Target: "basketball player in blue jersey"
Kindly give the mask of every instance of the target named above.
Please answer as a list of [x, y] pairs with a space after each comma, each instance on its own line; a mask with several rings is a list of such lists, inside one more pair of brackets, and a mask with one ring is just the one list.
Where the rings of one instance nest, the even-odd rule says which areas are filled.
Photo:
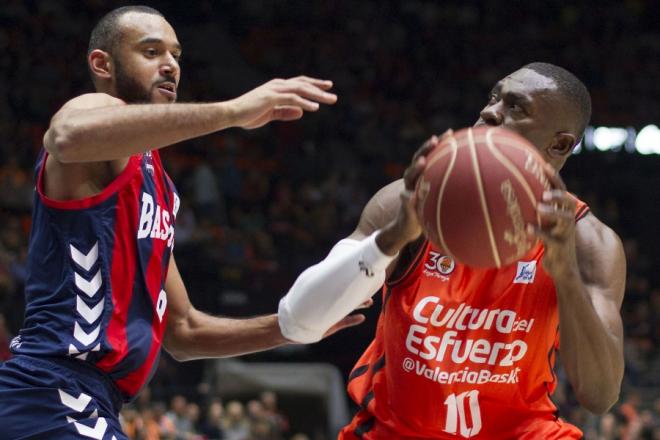
[[[329, 91], [332, 82], [306, 77], [273, 80], [228, 102], [175, 104], [180, 76], [179, 59], [182, 49], [173, 28], [158, 11], [147, 7], [124, 7], [108, 13], [92, 31], [87, 59], [97, 93], [85, 94], [68, 101], [52, 118], [38, 162], [26, 287], [27, 306], [24, 327], [10, 345], [15, 357], [0, 367], [0, 437], [4, 439], [125, 439], [117, 417], [122, 403], [133, 398], [151, 378], [162, 346], [178, 360], [239, 355], [288, 343], [280, 331], [276, 315], [241, 320], [212, 317], [197, 310], [191, 304], [172, 253], [176, 218], [180, 203], [175, 187], [163, 169], [157, 149], [230, 127], [255, 128], [274, 120], [292, 121], [338, 99]], [[351, 316], [339, 321], [327, 334], [363, 321], [364, 316]]]

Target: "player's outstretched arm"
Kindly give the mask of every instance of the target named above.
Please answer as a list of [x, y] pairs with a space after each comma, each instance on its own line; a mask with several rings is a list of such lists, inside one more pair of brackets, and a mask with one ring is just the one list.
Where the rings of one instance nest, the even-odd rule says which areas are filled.
[[[274, 348], [291, 342], [281, 334], [276, 314], [245, 319], [236, 319], [211, 316], [198, 310], [191, 304], [185, 287], [173, 256], [171, 256], [165, 288], [168, 302], [168, 318], [163, 347], [176, 359], [182, 361], [198, 359], [236, 356]], [[327, 337], [340, 330], [360, 324], [366, 319], [361, 313], [343, 317], [322, 336]], [[369, 307], [368, 303], [363, 307]]]
[[62, 163], [95, 162], [111, 161], [128, 157], [134, 154], [155, 149], [231, 127], [256, 128], [275, 120], [289, 121], [301, 118], [305, 112], [317, 111], [320, 104], [334, 104], [338, 97], [327, 91], [333, 86], [330, 81], [301, 76], [290, 79], [275, 79], [233, 100], [213, 103], [151, 104], [126, 104], [121, 100], [102, 93], [97, 93], [82, 95], [67, 102], [54, 116], [44, 137], [44, 146], [53, 157]]
[[338, 242], [323, 261], [307, 269], [301, 274], [285, 297], [281, 300], [278, 313], [282, 332], [289, 340], [306, 343], [317, 341], [332, 324], [376, 293], [398, 262], [398, 252], [421, 235], [422, 231], [416, 215], [414, 189], [417, 181], [425, 165], [426, 154], [440, 141], [434, 136], [417, 151], [403, 178], [384, 187], [365, 206], [357, 228], [349, 237]]
[[623, 342], [623, 328], [620, 310], [624, 295], [626, 264], [622, 243], [617, 235], [590, 213], [576, 224], [574, 220], [575, 200], [565, 191], [565, 187], [558, 175], [551, 173], [555, 189], [548, 193], [538, 209], [545, 227], [535, 232], [544, 241], [545, 252], [543, 262], [544, 269], [552, 276], [556, 288], [559, 312], [559, 325], [561, 359], [580, 405], [595, 413], [604, 413], [618, 400], [624, 369]]

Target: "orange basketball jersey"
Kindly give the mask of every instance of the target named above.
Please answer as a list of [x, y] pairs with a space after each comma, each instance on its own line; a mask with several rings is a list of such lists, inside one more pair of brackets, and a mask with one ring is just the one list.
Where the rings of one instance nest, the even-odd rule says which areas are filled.
[[[553, 370], [556, 352], [559, 347], [557, 298], [553, 281], [542, 268], [543, 245], [539, 243], [520, 261], [500, 269], [477, 269], [463, 266], [426, 241], [422, 246], [407, 272], [397, 279], [388, 281], [384, 288], [383, 308], [379, 319], [375, 338], [357, 363], [349, 378], [348, 390], [351, 397], [361, 408], [350, 425], [343, 429], [339, 439], [491, 439], [498, 440], [521, 439], [529, 440], [578, 439], [582, 437], [580, 430], [562, 421], [549, 397], [556, 387], [556, 377]], [[588, 214], [588, 206], [578, 200], [576, 221]]]

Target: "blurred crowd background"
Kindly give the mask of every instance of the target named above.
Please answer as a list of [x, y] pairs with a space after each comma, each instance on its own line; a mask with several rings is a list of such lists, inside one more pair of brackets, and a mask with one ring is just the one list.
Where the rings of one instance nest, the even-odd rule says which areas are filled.
[[[658, 4], [652, 1], [576, 2], [422, 1], [274, 1], [202, 0], [194, 2], [158, 1], [144, 2], [161, 10], [175, 27], [184, 49], [180, 101], [208, 101], [232, 98], [271, 78], [306, 74], [334, 80], [339, 103], [294, 123], [277, 123], [256, 131], [229, 130], [167, 149], [163, 154], [168, 171], [183, 195], [176, 236], [176, 256], [193, 303], [209, 313], [244, 316], [275, 312], [278, 300], [303, 268], [322, 259], [333, 243], [353, 230], [364, 202], [382, 185], [399, 177], [413, 152], [429, 135], [474, 123], [494, 82], [530, 61], [547, 61], [570, 69], [589, 86], [594, 106], [592, 124], [640, 127], [660, 121], [660, 37]], [[104, 13], [127, 2], [92, 0], [3, 0], [0, 6], [0, 360], [9, 358], [8, 342], [19, 329], [23, 318], [23, 285], [33, 187], [32, 168], [50, 117], [67, 99], [92, 89], [84, 60], [90, 30]], [[555, 398], [562, 416], [584, 429], [587, 439], [660, 439], [660, 156], [644, 156], [624, 151], [583, 151], [570, 159], [562, 174], [570, 190], [589, 203], [593, 212], [622, 236], [628, 261], [627, 291], [622, 311], [625, 329], [626, 374], [620, 402], [606, 416], [596, 417], [579, 408], [563, 375]], [[206, 361], [178, 364], [164, 355], [151, 387], [122, 416], [131, 439], [324, 439], [324, 430], [305, 429], [294, 409], [282, 410], [273, 391], [226, 401], [209, 390], [204, 380]], [[379, 305], [375, 305], [367, 323], [309, 347], [290, 347], [247, 357], [246, 361], [309, 361], [334, 363], [345, 377], [372, 336]]]

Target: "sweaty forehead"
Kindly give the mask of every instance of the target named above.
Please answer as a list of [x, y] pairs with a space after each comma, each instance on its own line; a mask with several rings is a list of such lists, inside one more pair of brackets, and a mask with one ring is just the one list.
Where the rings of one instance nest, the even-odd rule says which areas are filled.
[[524, 68], [514, 72], [503, 79], [497, 85], [499, 88], [527, 95], [531, 97], [539, 96], [547, 97], [552, 96], [558, 89], [554, 80], [539, 73], [533, 70]]
[[174, 30], [170, 24], [162, 17], [157, 15], [135, 12], [130, 12], [121, 16], [118, 23], [121, 29], [123, 39], [127, 42], [136, 42], [148, 38], [161, 40], [169, 44], [179, 44]]

